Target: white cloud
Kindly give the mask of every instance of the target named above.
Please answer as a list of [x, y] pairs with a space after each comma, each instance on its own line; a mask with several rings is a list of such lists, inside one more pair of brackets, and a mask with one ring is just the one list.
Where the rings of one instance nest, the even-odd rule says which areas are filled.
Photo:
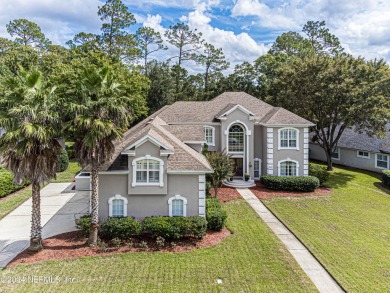
[[55, 43], [61, 44], [72, 38], [78, 31], [97, 32], [100, 28], [100, 21], [97, 15], [98, 6], [103, 4], [98, 0], [69, 0], [65, 1], [51, 0], [2, 0], [0, 11], [0, 36], [5, 37], [10, 37], [6, 31], [5, 26], [10, 21], [16, 19], [25, 18], [36, 23], [41, 27], [44, 34]]
[[258, 29], [266, 29], [270, 30], [281, 29], [284, 31], [300, 31], [305, 23], [310, 20], [325, 20], [327, 25], [331, 32], [339, 38], [346, 51], [356, 56], [363, 56], [367, 58], [378, 58], [382, 57], [388, 59], [389, 54], [390, 38], [388, 32], [390, 28], [390, 1], [374, 0], [293, 0], [286, 2], [277, 1], [243, 0], [238, 0], [235, 4], [231, 11], [231, 16], [235, 18], [255, 17], [257, 20]]

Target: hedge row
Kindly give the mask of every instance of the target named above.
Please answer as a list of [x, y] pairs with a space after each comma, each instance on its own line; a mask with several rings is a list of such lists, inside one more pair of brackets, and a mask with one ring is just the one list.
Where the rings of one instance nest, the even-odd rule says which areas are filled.
[[[207, 228], [207, 223], [205, 219], [199, 216], [183, 217], [174, 217], [161, 216], [157, 217], [147, 217], [141, 222], [139, 222], [130, 217], [118, 218], [109, 218], [100, 223], [99, 234], [101, 238], [111, 240], [115, 238], [126, 240], [133, 236], [144, 234], [148, 234], [155, 238], [162, 237], [165, 239], [179, 239], [184, 237], [191, 236], [198, 238], [202, 238], [206, 234]], [[76, 227], [81, 230], [84, 236], [88, 238], [91, 223], [91, 219], [90, 215], [86, 215], [77, 220], [76, 221]]]
[[390, 188], [390, 170], [384, 170], [382, 174], [382, 179], [383, 183], [386, 187]]
[[227, 213], [223, 210], [221, 205], [218, 199], [208, 197], [206, 200], [206, 212], [207, 228], [211, 230], [218, 231], [222, 230], [224, 228], [227, 217]]
[[29, 184], [29, 182], [28, 181], [24, 181], [21, 185], [17, 185], [13, 183], [13, 181], [14, 177], [12, 173], [2, 168], [0, 168], [0, 198], [5, 196], [18, 190]]
[[319, 180], [321, 187], [329, 178], [329, 173], [326, 168], [326, 167], [310, 163], [309, 166], [309, 175], [312, 176], [317, 177]]
[[276, 190], [296, 191], [309, 192], [313, 191], [319, 187], [320, 183], [319, 179], [313, 176], [273, 176], [265, 175], [267, 176], [262, 176], [260, 180], [262, 184], [266, 187]]

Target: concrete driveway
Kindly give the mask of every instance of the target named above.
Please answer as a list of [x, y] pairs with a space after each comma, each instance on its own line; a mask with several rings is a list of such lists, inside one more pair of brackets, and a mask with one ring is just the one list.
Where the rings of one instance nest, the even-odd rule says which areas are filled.
[[[43, 228], [42, 235], [44, 239], [59, 234], [76, 230], [75, 225], [75, 219], [88, 212], [89, 208], [89, 192], [77, 193], [73, 190], [74, 183], [51, 183], [41, 190], [41, 224]], [[30, 198], [0, 221], [0, 269], [5, 267], [12, 259], [29, 246], [30, 231], [31, 223], [31, 215], [32, 203]]]

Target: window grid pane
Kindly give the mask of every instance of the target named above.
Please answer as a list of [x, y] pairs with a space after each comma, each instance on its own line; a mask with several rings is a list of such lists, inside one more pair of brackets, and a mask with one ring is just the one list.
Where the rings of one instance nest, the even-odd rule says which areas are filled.
[[160, 178], [160, 162], [156, 160], [146, 159], [138, 161], [137, 160], [136, 169], [136, 182], [141, 183], [158, 183]]
[[280, 169], [281, 167], [280, 174], [282, 176], [296, 176], [297, 174], [297, 164], [294, 162], [289, 161], [285, 161], [280, 164]]
[[213, 129], [211, 128], [205, 128], [205, 139], [207, 144], [213, 144]]
[[387, 170], [388, 166], [388, 156], [384, 155], [377, 155], [377, 166], [382, 168], [386, 168]]
[[184, 206], [183, 200], [178, 199], [174, 199], [172, 202], [172, 216], [184, 216], [183, 209], [184, 209], [183, 205]]
[[123, 217], [124, 215], [124, 201], [120, 199], [114, 199], [112, 203], [112, 217]]
[[297, 146], [297, 131], [293, 129], [284, 129], [286, 130], [281, 130], [280, 135], [280, 146], [283, 148], [296, 148]]
[[260, 176], [259, 172], [260, 170], [260, 161], [256, 160], [254, 162], [254, 176], [255, 178], [259, 178]]
[[233, 125], [229, 130], [228, 146], [228, 150], [231, 152], [244, 152], [244, 132], [242, 127], [238, 125]]

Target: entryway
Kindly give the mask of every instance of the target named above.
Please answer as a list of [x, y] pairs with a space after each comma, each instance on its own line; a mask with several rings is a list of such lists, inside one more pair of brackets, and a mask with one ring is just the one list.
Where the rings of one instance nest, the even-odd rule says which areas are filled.
[[243, 165], [243, 158], [232, 158], [232, 159], [234, 163], [234, 167], [233, 176], [236, 177], [243, 178], [244, 174]]

